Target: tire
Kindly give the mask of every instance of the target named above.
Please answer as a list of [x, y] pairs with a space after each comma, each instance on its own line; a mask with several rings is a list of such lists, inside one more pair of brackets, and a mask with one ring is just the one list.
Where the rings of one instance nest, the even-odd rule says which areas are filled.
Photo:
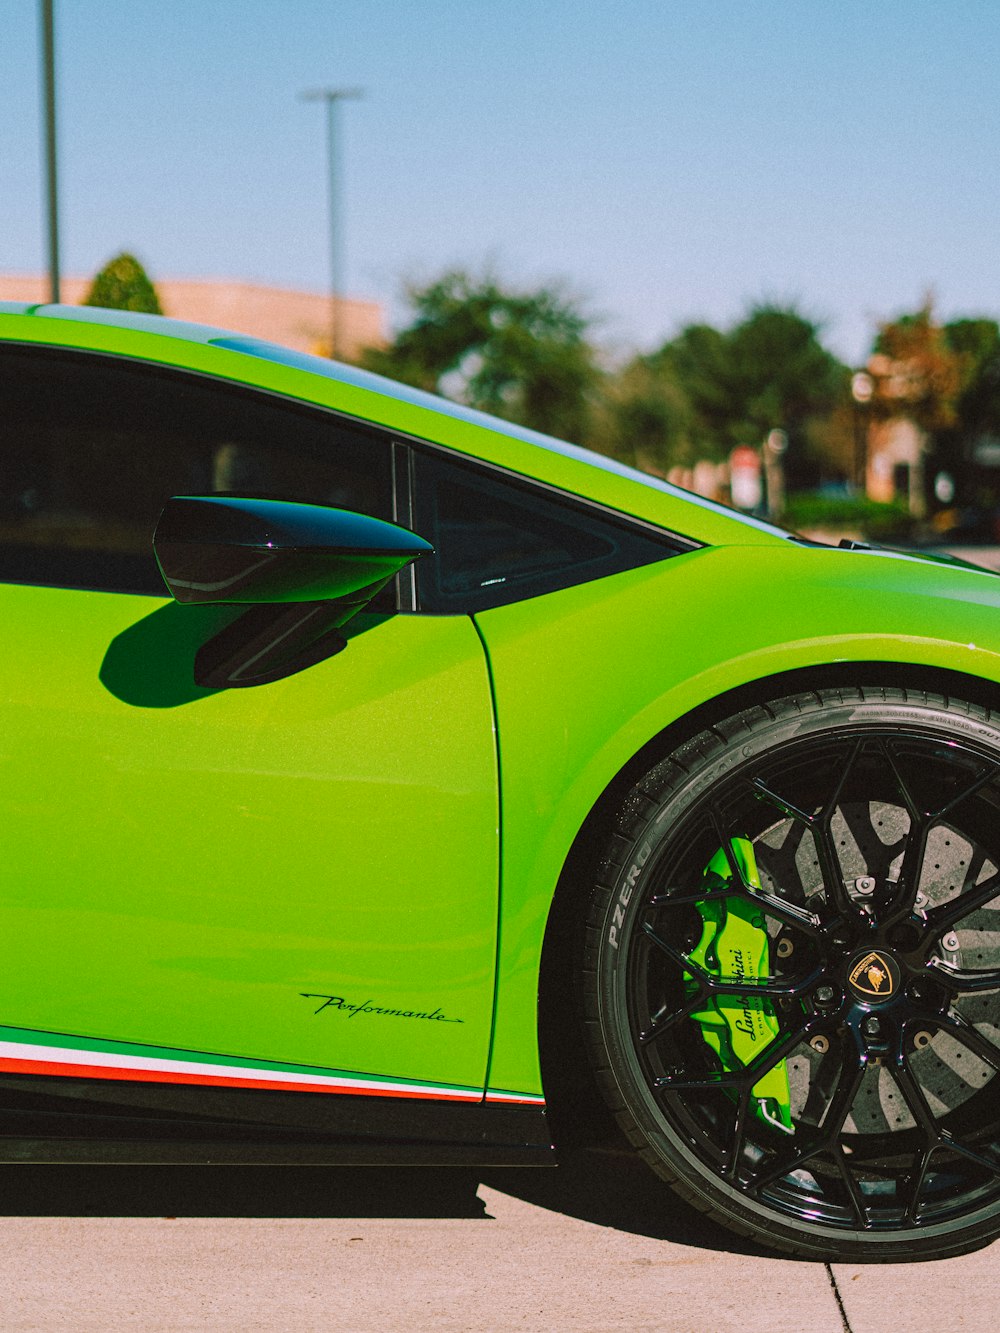
[[868, 687], [797, 695], [746, 710], [692, 738], [659, 763], [628, 795], [605, 851], [587, 914], [582, 977], [585, 1029], [598, 1082], [627, 1137], [651, 1167], [698, 1209], [778, 1250], [831, 1261], [924, 1259], [964, 1253], [1000, 1234], [1000, 731], [996, 715], [977, 706], [912, 691]]

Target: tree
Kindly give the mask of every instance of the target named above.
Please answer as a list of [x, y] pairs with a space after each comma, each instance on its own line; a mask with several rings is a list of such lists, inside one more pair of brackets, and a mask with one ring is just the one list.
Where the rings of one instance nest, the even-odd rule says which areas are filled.
[[785, 430], [791, 444], [786, 460], [792, 479], [798, 481], [822, 470], [819, 460], [826, 439], [821, 428], [847, 394], [848, 371], [820, 343], [818, 327], [793, 308], [764, 305], [753, 308], [742, 322], [726, 333], [704, 324], [689, 325], [656, 352], [629, 365], [615, 387], [618, 430], [635, 429], [637, 452], [654, 455], [653, 437], [659, 436], [659, 456], [667, 465], [703, 459], [723, 460], [740, 444], [758, 448], [773, 429]]
[[956, 433], [970, 443], [980, 436], [1000, 436], [1000, 326], [994, 319], [960, 319], [944, 326], [943, 333], [946, 345], [959, 359], [959, 391], [955, 405]]
[[493, 275], [477, 278], [462, 270], [452, 270], [430, 285], [410, 287], [406, 293], [413, 317], [386, 349], [368, 349], [362, 360], [367, 368], [535, 429], [578, 440], [585, 436], [592, 405], [592, 395], [600, 377], [587, 337], [588, 321], [569, 297], [553, 286], [523, 293], [503, 287]]
[[616, 375], [607, 378], [600, 408], [595, 415], [586, 443], [601, 452], [649, 471], [665, 476], [674, 465], [692, 465], [700, 457], [692, 441], [693, 413], [687, 396], [667, 370], [653, 358], [640, 356], [633, 359]]
[[796, 438], [804, 442], [809, 420], [830, 413], [844, 388], [845, 370], [839, 361], [820, 344], [818, 326], [794, 309], [762, 304], [753, 310], [729, 336], [730, 365], [741, 419], [736, 426], [745, 443], [756, 443], [774, 428], [784, 429], [794, 444]]
[[689, 432], [691, 452], [696, 457], [720, 460], [727, 456], [732, 446], [730, 424], [734, 415], [732, 378], [727, 335], [709, 325], [697, 324], [688, 326], [650, 358], [650, 362], [689, 404], [690, 416]]
[[83, 305], [155, 314], [164, 314], [154, 287], [143, 267], [133, 255], [123, 252], [110, 260], [96, 275]]
[[934, 319], [932, 305], [929, 298], [919, 311], [880, 325], [869, 367], [875, 382], [871, 410], [880, 418], [906, 417], [931, 435], [955, 424], [957, 399], [962, 385], [962, 358], [949, 344], [943, 329]]
[[957, 484], [956, 497], [960, 505], [977, 504], [981, 510], [995, 509], [1000, 499], [1000, 485], [995, 467], [983, 466], [982, 451], [994, 452], [1000, 436], [1000, 327], [994, 319], [958, 319], [941, 329], [945, 346], [957, 359], [958, 389], [953, 401], [953, 411], [949, 420], [934, 432], [932, 462], [934, 470], [947, 472]]

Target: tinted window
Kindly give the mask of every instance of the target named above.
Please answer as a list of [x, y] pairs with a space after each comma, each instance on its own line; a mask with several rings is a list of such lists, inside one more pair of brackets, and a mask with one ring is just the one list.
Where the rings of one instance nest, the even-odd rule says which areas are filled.
[[221, 492], [326, 504], [391, 519], [391, 456], [388, 441], [345, 424], [334, 416], [200, 378], [114, 358], [5, 348], [0, 357], [0, 580], [167, 595], [152, 554], [151, 537], [163, 503], [170, 495]]
[[478, 611], [663, 559], [678, 552], [679, 547], [663, 537], [580, 504], [437, 455], [415, 455], [415, 529], [435, 546], [436, 553], [417, 563], [419, 606], [430, 611]]

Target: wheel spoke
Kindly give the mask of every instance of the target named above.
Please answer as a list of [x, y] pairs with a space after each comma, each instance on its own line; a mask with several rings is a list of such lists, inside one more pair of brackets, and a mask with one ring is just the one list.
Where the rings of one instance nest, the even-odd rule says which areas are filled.
[[995, 1176], [1000, 1176], [1000, 1161], [990, 1159], [961, 1141], [949, 1137], [946, 1144], [954, 1151], [983, 1168]]
[[929, 935], [936, 937], [953, 927], [973, 912], [978, 910], [1000, 895], [1000, 871], [986, 880], [926, 913], [926, 921]]
[[838, 1143], [833, 1145], [832, 1154], [846, 1189], [856, 1224], [862, 1229], [869, 1229], [872, 1224], [858, 1183], [852, 1171], [846, 1154], [842, 1145]]
[[1000, 1072], [1000, 1049], [980, 1032], [976, 1027], [960, 1014], [953, 1012], [946, 1016], [938, 1016], [935, 1020], [940, 1028], [951, 1036], [973, 1054]]
[[889, 743], [887, 739], [879, 739], [878, 745], [883, 757], [889, 765], [896, 781], [899, 792], [902, 797], [912, 823], [920, 823], [930, 816], [930, 812], [923, 811], [903, 776]]
[[751, 1087], [789, 1055], [825, 1023], [821, 1020], [814, 1018], [793, 1029], [779, 1032], [766, 1048], [747, 1065], [734, 1070], [723, 1070], [693, 1078], [687, 1078], [682, 1075], [666, 1075], [653, 1081], [657, 1090], [676, 1091], [701, 1091], [722, 1087]]
[[895, 894], [881, 915], [883, 925], [893, 924], [910, 916], [914, 910], [925, 858], [929, 834], [937, 816], [922, 810], [904, 777], [887, 739], [879, 742], [880, 750], [891, 770], [910, 819], [910, 825], [905, 837], [904, 851]]
[[867, 1065], [867, 1057], [855, 1047], [845, 1050], [837, 1083], [822, 1122], [817, 1131], [802, 1145], [772, 1159], [768, 1167], [755, 1174], [748, 1183], [752, 1192], [758, 1194], [764, 1188], [797, 1169], [812, 1158], [828, 1150], [837, 1143], [861, 1085]]
[[733, 835], [726, 832], [724, 827], [721, 813], [717, 806], [712, 806], [709, 813], [709, 817], [715, 840], [724, 854], [730, 874], [731, 887], [739, 886], [746, 891], [751, 891], [752, 887], [745, 878], [741, 867], [734, 854], [732, 846]]
[[647, 938], [697, 984], [700, 996], [704, 996], [708, 989], [708, 982], [713, 979], [695, 962], [665, 939], [647, 922], [642, 922], [640, 929]]
[[656, 1041], [670, 1031], [687, 1018], [704, 1002], [704, 993], [696, 992], [683, 1006], [665, 1017], [655, 1021], [651, 1028], [640, 1031], [638, 1039], [641, 1045], [646, 1046]]
[[747, 1085], [741, 1089], [738, 1099], [736, 1116], [730, 1143], [726, 1150], [723, 1171], [723, 1177], [731, 1181], [736, 1179], [746, 1140], [750, 1112], [751, 1086]]
[[914, 1162], [910, 1172], [901, 1185], [900, 1193], [906, 1185], [908, 1197], [904, 1202], [905, 1216], [911, 1226], [918, 1224], [920, 1213], [920, 1197], [927, 1175], [931, 1159], [940, 1146], [936, 1143], [930, 1146], [918, 1149], [914, 1156]]
[[832, 792], [820, 813], [814, 831], [815, 846], [827, 899], [846, 921], [868, 923], [868, 917], [861, 907], [849, 894], [846, 887], [832, 829], [832, 822], [849, 775], [855, 764], [863, 746], [863, 740], [859, 738], [851, 746], [845, 762], [841, 768]]
[[811, 829], [815, 826], [816, 816], [808, 814], [780, 796], [766, 785], [762, 779], [756, 777], [752, 783], [753, 789], [759, 798], [772, 805], [781, 813]]
[[926, 1148], [930, 1149], [942, 1142], [936, 1118], [927, 1101], [923, 1091], [908, 1065], [904, 1056], [900, 1050], [892, 1067], [892, 1074], [917, 1125], [924, 1135]]
[[951, 813], [963, 802], [994, 780], [1000, 771], [1000, 766], [992, 765], [966, 788], [937, 811], [933, 817], [937, 820], [941, 820]]
[[642, 922], [641, 931], [679, 967], [696, 981], [704, 993], [719, 995], [752, 996], [775, 999], [799, 997], [812, 988], [823, 975], [823, 968], [818, 966], [808, 973], [783, 980], [743, 978], [735, 976], [716, 977], [707, 971], [698, 963], [664, 939], [648, 922]]
[[955, 968], [943, 960], [934, 958], [928, 961], [928, 968], [933, 970], [935, 978], [940, 981], [954, 994], [975, 994], [1000, 990], [1000, 969], [995, 968], [981, 971]]
[[824, 818], [816, 832], [816, 849], [825, 888], [829, 901], [844, 920], [862, 923], [866, 928], [872, 924], [861, 906], [850, 895], [844, 882], [830, 819]]
[[824, 974], [822, 966], [818, 966], [810, 972], [786, 979], [753, 980], [736, 977], [715, 977], [703, 972], [702, 976], [709, 991], [717, 995], [752, 996], [777, 999], [801, 997], [814, 987]]
[[818, 915], [761, 890], [747, 888], [742, 883], [700, 892], [669, 892], [655, 895], [648, 903], [649, 908], [659, 908], [667, 906], [697, 905], [708, 902], [725, 901], [734, 897], [741, 898], [760, 908], [765, 914], [791, 927], [799, 929], [815, 938], [820, 935], [821, 921]]

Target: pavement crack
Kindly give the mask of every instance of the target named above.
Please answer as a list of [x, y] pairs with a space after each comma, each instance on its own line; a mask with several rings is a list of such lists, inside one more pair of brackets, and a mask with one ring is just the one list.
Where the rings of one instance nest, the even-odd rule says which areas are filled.
[[847, 1315], [844, 1304], [831, 1264], [828, 1262], [824, 1264], [827, 1274], [840, 1315], [842, 1326], [844, 1333], [853, 1333]]

